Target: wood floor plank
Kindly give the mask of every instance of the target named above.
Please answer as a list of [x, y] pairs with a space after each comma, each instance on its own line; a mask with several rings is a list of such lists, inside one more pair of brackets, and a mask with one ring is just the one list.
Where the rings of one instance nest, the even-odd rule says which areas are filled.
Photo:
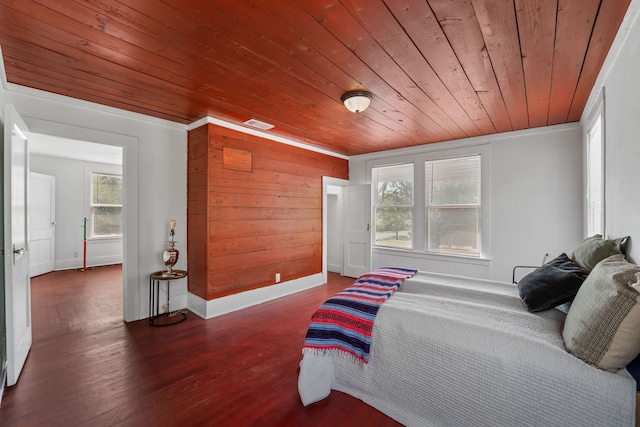
[[330, 273], [328, 284], [206, 321], [189, 312], [185, 322], [166, 327], [153, 327], [145, 320], [129, 323], [122, 322], [122, 272], [120, 266], [108, 266], [82, 272], [73, 270], [50, 273], [32, 279], [33, 346], [17, 385], [5, 390], [0, 413], [0, 426], [93, 426], [248, 426], [351, 426], [366, 423], [371, 426], [395, 426], [399, 424], [357, 399], [334, 390], [327, 399], [307, 407], [302, 406], [297, 391], [298, 370], [304, 338], [312, 313], [325, 299], [351, 284], [354, 280]]

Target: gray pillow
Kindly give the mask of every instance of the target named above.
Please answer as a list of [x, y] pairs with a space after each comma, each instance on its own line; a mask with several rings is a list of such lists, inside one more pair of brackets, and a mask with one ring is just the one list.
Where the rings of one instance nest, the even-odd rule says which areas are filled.
[[571, 260], [587, 272], [591, 272], [597, 263], [612, 255], [621, 254], [626, 255], [626, 247], [629, 236], [617, 239], [603, 239], [601, 235], [597, 234], [584, 240], [574, 248], [570, 255]]
[[610, 257], [598, 263], [581, 286], [567, 314], [563, 331], [563, 338], [568, 351], [590, 364], [609, 371], [615, 371], [624, 367], [640, 353], [640, 293], [631, 286], [636, 280], [636, 274], [640, 272], [640, 267], [625, 261], [622, 253]]

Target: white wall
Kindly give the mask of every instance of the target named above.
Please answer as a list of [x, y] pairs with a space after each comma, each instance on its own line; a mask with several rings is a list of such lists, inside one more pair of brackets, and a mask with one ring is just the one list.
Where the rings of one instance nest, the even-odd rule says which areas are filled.
[[604, 90], [605, 117], [605, 191], [606, 209], [605, 232], [609, 238], [631, 235], [631, 257], [637, 264], [640, 260], [640, 83], [638, 71], [640, 67], [640, 0], [632, 0], [627, 14], [590, 98], [589, 105], [583, 116], [583, 122], [591, 110], [592, 105], [597, 101], [597, 95], [600, 90]]
[[[87, 211], [89, 204], [86, 186], [86, 169], [101, 171], [117, 171], [122, 174], [122, 167], [109, 164], [89, 162], [64, 158], [30, 154], [30, 170], [56, 177], [56, 222], [55, 269], [63, 269], [78, 268], [83, 266], [83, 217], [89, 218]], [[121, 263], [123, 256], [123, 239], [119, 238], [107, 239], [89, 240], [87, 244], [87, 266], [94, 266]]]
[[[161, 253], [167, 243], [170, 219], [177, 219], [176, 239], [181, 256], [176, 268], [186, 269], [186, 164], [186, 126], [116, 109], [35, 90], [7, 83], [4, 102], [13, 104], [33, 132], [78, 140], [119, 146], [123, 147], [124, 158], [125, 228], [124, 255], [124, 319], [130, 321], [148, 317], [149, 274], [162, 269]], [[172, 308], [185, 307], [187, 302], [187, 280], [183, 279], [172, 284], [171, 293]]]
[[403, 155], [423, 153], [430, 150], [439, 150], [485, 144], [489, 144], [490, 168], [490, 247], [485, 260], [429, 255], [417, 250], [413, 252], [375, 248], [372, 255], [372, 269], [388, 264], [444, 273], [478, 277], [495, 280], [510, 281], [513, 265], [539, 265], [547, 252], [551, 258], [571, 250], [582, 238], [582, 150], [580, 125], [570, 124], [434, 144], [355, 157], [350, 160], [350, 177], [353, 184], [370, 183], [370, 176], [366, 162], [386, 157], [391, 158]]

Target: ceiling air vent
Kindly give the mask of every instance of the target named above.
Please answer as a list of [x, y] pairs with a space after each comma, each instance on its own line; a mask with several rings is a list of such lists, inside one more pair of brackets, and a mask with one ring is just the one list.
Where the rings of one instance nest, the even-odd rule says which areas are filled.
[[273, 128], [275, 126], [270, 124], [253, 119], [246, 120], [248, 121], [243, 122], [243, 124], [263, 130], [268, 130]]

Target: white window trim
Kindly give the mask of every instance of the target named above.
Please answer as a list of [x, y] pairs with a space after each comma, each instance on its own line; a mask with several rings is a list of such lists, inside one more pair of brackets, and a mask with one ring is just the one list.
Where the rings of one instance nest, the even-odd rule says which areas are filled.
[[[84, 192], [84, 216], [89, 222], [91, 218], [91, 196], [92, 174], [117, 175], [122, 176], [123, 169], [121, 166], [111, 165], [84, 165], [84, 178], [83, 182]], [[91, 224], [87, 224], [87, 242], [96, 241], [122, 240], [124, 236], [92, 237], [90, 231]], [[123, 223], [124, 221], [124, 193], [123, 195]], [[123, 193], [124, 191], [124, 182], [123, 184]], [[123, 233], [124, 231], [124, 223], [123, 225]]]
[[[482, 240], [481, 217], [483, 199], [481, 190], [480, 197], [478, 202], [474, 204], [452, 204], [446, 205], [442, 204], [438, 205], [438, 204], [433, 205], [427, 202], [426, 197], [426, 184], [425, 187], [425, 217], [424, 219], [426, 228], [429, 228], [429, 209], [434, 207], [439, 208], [464, 207], [473, 208], [477, 210], [479, 218], [478, 240], [481, 244]], [[429, 249], [428, 236], [425, 242], [426, 252], [430, 254], [445, 255], [453, 255], [465, 257], [476, 258], [480, 257], [481, 248], [478, 248], [478, 254], [472, 254], [456, 253], [452, 251]], [[467, 155], [449, 159], [463, 159], [473, 157], [479, 157], [482, 163], [482, 156], [478, 154], [469, 154]], [[423, 163], [422, 167], [426, 169], [426, 162]], [[428, 160], [427, 162], [434, 162], [434, 160]], [[482, 174], [480, 178], [482, 183]], [[482, 172], [482, 164], [481, 166], [481, 174]]]
[[[585, 225], [586, 231], [585, 235], [593, 235], [598, 234], [605, 235], [605, 199], [604, 176], [604, 137], [602, 116], [598, 114], [587, 130], [586, 135], [586, 149], [587, 155], [585, 203], [586, 203], [586, 221]], [[594, 128], [600, 120], [598, 132], [600, 140], [599, 151], [600, 160], [599, 165], [600, 171], [600, 181], [595, 183], [593, 179], [594, 175], [592, 168], [593, 164], [592, 157], [593, 146], [592, 141], [592, 136], [595, 130]], [[600, 223], [591, 227], [593, 212], [592, 213], [594, 201], [593, 192], [594, 187], [599, 187], [600, 196], [599, 197], [599, 209]]]
[[605, 94], [603, 87], [598, 94], [591, 109], [587, 115], [583, 123], [583, 186], [584, 190], [583, 223], [583, 234], [586, 238], [591, 233], [589, 229], [590, 204], [589, 171], [589, 135], [598, 118], [600, 118], [601, 145], [602, 183], [602, 227], [601, 234], [606, 237], [606, 133]]
[[[428, 145], [422, 151], [408, 155], [403, 155], [378, 159], [372, 159], [366, 162], [366, 169], [367, 175], [371, 180], [373, 168], [378, 167], [414, 163], [414, 202], [412, 228], [414, 249], [392, 248], [372, 245], [372, 250], [376, 252], [400, 252], [417, 255], [421, 258], [428, 259], [449, 260], [453, 262], [467, 262], [483, 264], [491, 258], [491, 196], [490, 192], [491, 184], [491, 155], [490, 142], [481, 144], [461, 145], [457, 147], [449, 148], [436, 147], [432, 148]], [[482, 200], [480, 211], [480, 256], [469, 256], [426, 252], [426, 230], [425, 175], [424, 161], [440, 160], [470, 156], [478, 153], [481, 157], [481, 196]], [[375, 189], [372, 184], [372, 201]], [[375, 238], [372, 234], [372, 243]], [[372, 216], [374, 207], [372, 203]]]
[[[392, 205], [382, 206], [378, 205], [377, 185], [371, 185], [372, 191], [371, 197], [372, 203], [371, 209], [372, 211], [372, 222], [374, 225], [372, 228], [372, 235], [371, 237], [372, 247], [390, 249], [408, 250], [413, 251], [415, 248], [415, 238], [413, 234], [415, 219], [413, 216], [415, 212], [415, 182], [413, 182], [412, 202], [411, 206], [407, 205]], [[405, 248], [397, 246], [388, 246], [374, 243], [376, 242], [376, 233], [377, 225], [376, 220], [377, 208], [382, 208], [388, 208], [394, 207], [405, 208], [411, 208], [412, 211], [411, 248]], [[381, 167], [404, 166], [411, 166], [414, 172], [414, 180], [415, 178], [415, 172], [416, 164], [413, 162], [407, 162], [405, 163], [372, 167], [372, 169]], [[377, 179], [375, 183], [377, 184]]]

